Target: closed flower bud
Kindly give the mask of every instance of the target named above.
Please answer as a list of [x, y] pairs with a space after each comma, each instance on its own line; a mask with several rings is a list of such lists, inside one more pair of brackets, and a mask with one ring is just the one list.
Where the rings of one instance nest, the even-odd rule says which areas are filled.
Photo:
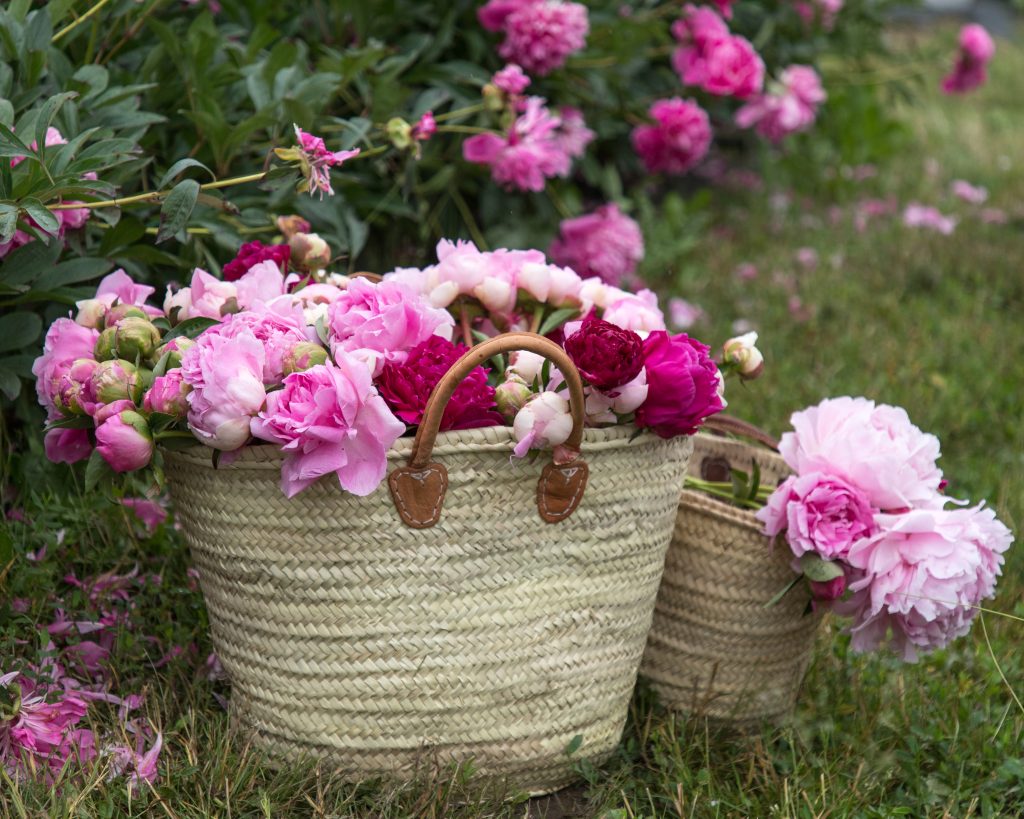
[[758, 336], [756, 332], [751, 332], [728, 340], [723, 347], [723, 359], [725, 363], [733, 365], [740, 377], [746, 380], [751, 380], [760, 376], [763, 370], [763, 356], [756, 346]]
[[295, 233], [289, 240], [289, 246], [291, 250], [291, 262], [295, 267], [305, 270], [317, 270], [325, 268], [331, 261], [331, 250], [327, 242], [316, 233]]
[[104, 361], [115, 358], [115, 335], [116, 331], [114, 327], [109, 327], [101, 332], [96, 342], [94, 349], [95, 360]]
[[491, 83], [486, 83], [482, 89], [482, 94], [485, 108], [490, 111], [495, 112], [501, 111], [505, 106], [505, 93], [495, 85]]
[[846, 579], [845, 575], [841, 575], [828, 581], [808, 581], [810, 586], [813, 599], [819, 602], [831, 602], [840, 599], [846, 591]]
[[80, 415], [90, 413], [93, 405], [88, 387], [93, 373], [99, 365], [94, 359], [76, 359], [67, 371], [61, 374], [58, 378], [54, 396], [55, 404], [63, 415]]
[[182, 357], [187, 350], [194, 345], [194, 341], [183, 336], [179, 336], [158, 347], [154, 352], [152, 357], [154, 364], [160, 361], [165, 353], [169, 353], [165, 371], [180, 367]]
[[524, 457], [530, 449], [552, 448], [567, 441], [572, 428], [572, 418], [568, 401], [554, 392], [546, 391], [532, 397], [516, 414], [513, 425], [513, 436], [518, 442], [513, 451], [515, 457]]
[[296, 344], [283, 356], [284, 375], [307, 370], [314, 366], [324, 364], [327, 359], [327, 349], [315, 343], [303, 341]]
[[154, 444], [146, 419], [136, 411], [124, 410], [105, 419], [96, 429], [97, 449], [106, 462], [117, 472], [127, 472], [143, 468], [149, 463], [153, 453]]
[[149, 318], [145, 311], [141, 308], [135, 305], [122, 303], [113, 306], [107, 311], [105, 319], [105, 327], [110, 328], [115, 326], [124, 319], [129, 317], [147, 319]]
[[108, 311], [108, 307], [106, 303], [99, 299], [89, 299], [77, 302], [78, 312], [75, 318], [75, 322], [79, 325], [93, 329], [102, 329], [105, 325], [105, 318]]
[[146, 393], [143, 403], [143, 410], [148, 413], [160, 413], [181, 419], [185, 417], [188, 411], [187, 396], [191, 391], [191, 387], [183, 381], [181, 368], [169, 369], [166, 374], [155, 378], [152, 385]]
[[114, 348], [118, 357], [126, 360], [147, 359], [153, 354], [160, 342], [160, 332], [148, 319], [131, 316], [120, 320], [115, 326]]
[[410, 147], [412, 143], [412, 128], [410, 124], [401, 118], [396, 117], [389, 120], [386, 124], [386, 131], [388, 138], [395, 147], [400, 150], [404, 150]]
[[533, 395], [528, 384], [514, 372], [507, 372], [506, 380], [495, 389], [495, 401], [499, 412], [510, 425], [519, 411]]
[[297, 215], [277, 216], [276, 223], [279, 230], [286, 240], [290, 239], [294, 235], [298, 233], [309, 233], [312, 227], [308, 221]]
[[129, 400], [136, 404], [141, 398], [142, 390], [141, 380], [134, 364], [125, 360], [116, 359], [100, 362], [93, 372], [90, 381], [91, 395], [98, 404], [108, 404], [120, 400]]

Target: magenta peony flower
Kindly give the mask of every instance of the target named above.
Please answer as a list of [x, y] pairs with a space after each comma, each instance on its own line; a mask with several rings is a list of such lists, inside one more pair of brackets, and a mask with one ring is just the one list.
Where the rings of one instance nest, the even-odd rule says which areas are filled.
[[330, 168], [339, 167], [346, 161], [361, 153], [359, 148], [334, 152], [328, 150], [323, 139], [315, 136], [294, 125], [298, 148], [299, 159], [303, 173], [307, 180], [309, 193], [311, 196], [319, 190], [321, 201], [325, 193], [333, 196], [334, 192], [330, 180]]
[[48, 415], [52, 418], [58, 414], [56, 400], [61, 378], [71, 367], [77, 359], [92, 359], [99, 333], [94, 329], [81, 326], [69, 318], [57, 318], [48, 330], [45, 339], [42, 353], [33, 363], [32, 372], [36, 379], [36, 390], [39, 403], [48, 410]]
[[619, 289], [609, 296], [609, 300], [604, 309], [602, 319], [624, 329], [640, 332], [662, 331], [666, 329], [664, 316], [658, 305], [657, 295], [648, 289], [644, 289], [633, 295]]
[[816, 120], [818, 106], [827, 98], [817, 72], [809, 66], [791, 65], [780, 75], [778, 83], [773, 85], [768, 93], [760, 94], [738, 110], [735, 116], [736, 124], [743, 128], [755, 127], [757, 133], [775, 143], [781, 142], [788, 135], [809, 129]]
[[984, 84], [987, 79], [987, 67], [995, 52], [995, 44], [985, 28], [978, 24], [970, 24], [962, 27], [959, 38], [959, 50], [953, 70], [942, 82], [942, 90], [948, 94], [968, 92]]
[[903, 214], [903, 224], [909, 227], [920, 227], [935, 231], [945, 235], [952, 235], [958, 223], [956, 217], [943, 215], [937, 208], [916, 202], [911, 202], [905, 208]]
[[490, 81], [494, 86], [509, 95], [516, 96], [522, 94], [531, 82], [530, 78], [525, 74], [520, 66], [514, 63], [510, 63], [493, 75]]
[[644, 366], [644, 343], [636, 332], [622, 329], [607, 321], [596, 318], [591, 313], [582, 323], [578, 330], [566, 337], [564, 347], [585, 380], [599, 390], [606, 391], [619, 387], [636, 378]]
[[51, 461], [57, 463], [74, 463], [88, 458], [93, 448], [86, 429], [69, 429], [57, 428], [46, 433], [44, 439], [44, 446], [46, 457]]
[[584, 47], [589, 29], [588, 13], [585, 6], [579, 3], [560, 0], [534, 0], [511, 11], [503, 20], [505, 39], [499, 49], [500, 56], [539, 76], [543, 76], [562, 66], [570, 55]]
[[517, 442], [513, 452], [514, 457], [522, 458], [532, 449], [552, 448], [566, 442], [572, 429], [572, 418], [568, 401], [555, 392], [545, 391], [534, 396], [517, 412], [513, 424], [513, 435]]
[[232, 336], [207, 332], [200, 335], [182, 358], [181, 370], [184, 382], [193, 388], [186, 398], [189, 405], [188, 426], [202, 443], [217, 449], [228, 451], [237, 449], [246, 443], [250, 436], [250, 420], [263, 406], [267, 396], [263, 378], [266, 366], [266, 349], [250, 328], [244, 327]]
[[655, 102], [648, 111], [657, 124], [637, 126], [632, 133], [632, 141], [635, 149], [649, 172], [685, 173], [701, 161], [709, 149], [712, 135], [708, 115], [696, 102], [674, 98]]
[[239, 279], [255, 265], [262, 262], [269, 261], [273, 262], [283, 273], [287, 273], [291, 252], [288, 244], [266, 245], [259, 241], [253, 241], [242, 245], [234, 259], [223, 267], [222, 273], [224, 281], [234, 281]]
[[490, 0], [486, 4], [477, 9], [478, 19], [483, 28], [489, 31], [498, 32], [504, 28], [507, 18], [516, 11], [535, 4], [539, 0]]
[[560, 235], [552, 244], [549, 255], [559, 264], [569, 266], [583, 277], [596, 276], [611, 284], [618, 285], [624, 277], [633, 275], [644, 254], [643, 236], [639, 226], [633, 219], [621, 213], [617, 205], [609, 203], [591, 214], [561, 221]]
[[282, 467], [281, 490], [290, 498], [323, 476], [334, 471], [342, 488], [357, 495], [368, 495], [379, 485], [387, 470], [387, 450], [405, 431], [405, 425], [393, 415], [372, 384], [370, 373], [360, 359], [340, 350], [335, 355], [336, 364], [328, 363], [286, 377], [283, 389], [268, 394], [266, 409], [252, 420], [251, 429], [255, 437], [281, 444], [287, 456]]
[[454, 321], [447, 311], [430, 305], [421, 295], [399, 282], [386, 280], [376, 285], [358, 277], [350, 282], [348, 288], [329, 306], [327, 323], [331, 350], [336, 358], [343, 353], [350, 353], [367, 364], [374, 375], [378, 374], [386, 362], [403, 362], [412, 348], [436, 335], [450, 340]]
[[854, 617], [852, 646], [857, 652], [877, 649], [891, 629], [893, 646], [903, 651], [904, 660], [915, 660], [919, 650], [930, 651], [944, 646], [954, 639], [967, 633], [982, 601], [993, 596], [997, 577], [1001, 574], [1003, 555], [1014, 540], [1011, 534], [990, 509], [979, 506], [967, 509], [918, 509], [902, 514], [877, 516], [880, 530], [874, 537], [858, 542], [851, 550], [847, 560], [860, 574], [849, 584], [854, 596], [835, 610]]
[[841, 598], [845, 593], [847, 586], [847, 580], [845, 574], [828, 581], [808, 581], [813, 600], [817, 603], [831, 603]]
[[827, 560], [845, 559], [855, 543], [874, 534], [876, 530], [872, 508], [864, 494], [840, 478], [817, 472], [812, 472], [788, 477], [770, 496], [766, 506], [757, 512], [756, 517], [764, 524], [766, 536], [774, 537], [785, 531], [787, 540], [794, 555], [799, 558], [806, 553], [814, 553]]
[[191, 386], [184, 382], [181, 368], [175, 368], [167, 371], [165, 375], [156, 377], [143, 399], [143, 410], [148, 413], [160, 413], [183, 419], [187, 415], [188, 409], [187, 397], [191, 390]]
[[753, 96], [762, 90], [764, 83], [765, 67], [764, 62], [747, 39], [740, 36], [732, 35], [711, 40], [706, 47], [703, 57], [704, 80], [700, 85], [706, 92], [719, 96], [727, 96], [742, 100]]
[[58, 410], [62, 415], [93, 414], [96, 408], [91, 388], [91, 378], [100, 364], [91, 358], [76, 359], [58, 378], [54, 398]]
[[153, 453], [154, 443], [145, 418], [134, 410], [125, 410], [109, 417], [96, 427], [97, 449], [105, 461], [117, 472], [127, 472], [141, 469], [149, 463]]
[[862, 492], [871, 506], [884, 511], [919, 506], [932, 507], [941, 506], [945, 499], [938, 491], [943, 472], [935, 465], [939, 454], [939, 439], [914, 427], [903, 408], [877, 404], [864, 398], [841, 397], [824, 400], [818, 405], [796, 413], [791, 418], [794, 431], [782, 435], [779, 452], [797, 475], [819, 472], [840, 478]]
[[663, 438], [694, 434], [706, 418], [722, 410], [724, 405], [719, 393], [720, 377], [717, 367], [709, 355], [709, 348], [684, 334], [673, 336], [664, 331], [654, 331], [644, 341], [645, 366], [648, 386], [647, 400], [636, 410], [636, 425], [642, 428], [648, 428]]
[[[376, 382], [379, 393], [397, 417], [409, 425], [417, 425], [421, 422], [430, 393], [441, 379], [466, 350], [465, 346], [457, 345], [439, 336], [433, 336], [412, 349], [404, 363], [390, 362], [385, 364]], [[504, 424], [503, 419], [496, 411], [495, 390], [487, 382], [488, 370], [477, 366], [460, 384], [446, 406], [440, 427], [440, 431], [484, 427]]]

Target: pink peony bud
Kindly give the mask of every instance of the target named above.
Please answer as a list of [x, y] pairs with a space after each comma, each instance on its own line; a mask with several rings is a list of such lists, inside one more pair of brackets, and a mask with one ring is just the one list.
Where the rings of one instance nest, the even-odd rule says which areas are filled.
[[516, 414], [513, 424], [513, 436], [518, 442], [513, 451], [514, 457], [521, 458], [531, 449], [552, 448], [567, 441], [572, 428], [572, 419], [568, 401], [554, 392], [546, 391], [532, 397]]
[[294, 235], [298, 233], [307, 233], [311, 231], [311, 226], [309, 222], [298, 215], [278, 216], [275, 222], [279, 230], [286, 240], [290, 239]]
[[749, 332], [743, 335], [728, 340], [723, 347], [723, 361], [734, 366], [741, 378], [745, 380], [753, 380], [760, 376], [763, 370], [763, 356], [756, 346], [758, 336], [757, 332]]
[[148, 315], [141, 307], [131, 304], [121, 303], [110, 307], [105, 316], [105, 327], [110, 328], [114, 327], [124, 319], [129, 317], [147, 319]]
[[96, 430], [97, 449], [106, 462], [117, 472], [127, 472], [143, 468], [148, 464], [152, 456], [154, 445], [145, 417], [132, 410], [126, 410], [108, 417]]
[[108, 309], [108, 305], [102, 299], [90, 299], [77, 302], [78, 312], [75, 318], [75, 322], [79, 325], [93, 329], [101, 329], [105, 324], [105, 319]]
[[499, 412], [506, 421], [511, 423], [517, 414], [533, 395], [528, 384], [517, 374], [513, 371], [506, 371], [506, 380], [495, 389], [495, 401]]
[[819, 602], [830, 602], [841, 598], [845, 592], [846, 588], [846, 578], [844, 574], [831, 580], [823, 582], [815, 581], [808, 581], [810, 586], [813, 599]]
[[148, 319], [131, 316], [120, 320], [113, 326], [114, 332], [114, 350], [118, 358], [133, 361], [150, 358], [160, 343], [160, 332]]
[[55, 404], [59, 411], [66, 415], [73, 415], [90, 414], [95, 407], [89, 400], [89, 393], [88, 386], [92, 376], [99, 363], [92, 359], [81, 358], [75, 360], [67, 371], [58, 376], [55, 393]]
[[294, 345], [283, 357], [283, 371], [284, 375], [307, 370], [316, 365], [324, 364], [327, 360], [327, 349], [313, 342], [303, 341]]
[[181, 419], [186, 416], [188, 409], [187, 396], [191, 391], [191, 387], [183, 382], [181, 368], [167, 370], [165, 375], [156, 377], [151, 387], [145, 395], [143, 402], [143, 409], [148, 413], [160, 413]]
[[116, 328], [110, 327], [101, 332], [95, 343], [93, 353], [97, 361], [105, 361], [115, 358], [115, 338]]
[[291, 259], [294, 266], [300, 269], [311, 270], [319, 270], [327, 267], [331, 259], [331, 250], [327, 242], [317, 234], [300, 232], [289, 237], [289, 246], [291, 250]]
[[88, 392], [91, 401], [102, 404], [108, 404], [120, 400], [130, 400], [137, 403], [141, 399], [142, 387], [141, 379], [134, 364], [125, 360], [115, 359], [100, 362], [93, 372], [89, 382]]
[[194, 345], [194, 341], [183, 336], [179, 336], [158, 347], [153, 354], [153, 358], [154, 362], [158, 362], [165, 354], [169, 353], [167, 364], [165, 371], [173, 369], [181, 366], [181, 358], [188, 349]]

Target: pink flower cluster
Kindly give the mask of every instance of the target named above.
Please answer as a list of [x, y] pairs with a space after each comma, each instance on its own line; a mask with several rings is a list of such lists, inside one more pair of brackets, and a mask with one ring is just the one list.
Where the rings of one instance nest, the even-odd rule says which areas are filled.
[[836, 20], [844, 5], [844, 0], [795, 0], [792, 6], [808, 27], [819, 21], [821, 26], [825, 31], [832, 31], [835, 26]]
[[755, 127], [758, 134], [777, 144], [791, 134], [809, 129], [816, 120], [818, 108], [827, 97], [817, 73], [811, 66], [791, 65], [781, 73], [778, 83], [773, 83], [767, 92], [756, 96], [735, 113], [736, 124], [743, 128]]
[[562, 221], [559, 228], [560, 234], [551, 245], [550, 256], [558, 264], [570, 267], [584, 277], [596, 276], [606, 283], [617, 286], [634, 275], [637, 266], [644, 256], [643, 236], [639, 226], [634, 220], [622, 213], [616, 204], [606, 204], [590, 214]]
[[652, 173], [662, 172], [674, 174], [685, 173], [699, 163], [706, 155], [710, 146], [712, 135], [709, 118], [706, 112], [694, 101], [674, 98], [654, 102], [649, 112], [655, 124], [637, 126], [632, 133], [633, 145], [648, 171]]
[[463, 143], [463, 157], [470, 162], [489, 166], [493, 180], [505, 187], [538, 192], [543, 191], [548, 178], [568, 176], [574, 159], [581, 156], [594, 135], [586, 126], [578, 110], [564, 107], [557, 115], [547, 107], [544, 98], [529, 97], [521, 101], [520, 111], [505, 135], [491, 133], [474, 135]]
[[505, 39], [499, 48], [499, 56], [539, 76], [543, 76], [562, 66], [570, 55], [583, 48], [589, 31], [589, 21], [586, 7], [580, 3], [563, 0], [490, 0], [477, 11], [481, 26], [490, 31], [504, 32]]
[[969, 92], [983, 85], [987, 79], [987, 67], [995, 54], [995, 44], [985, 28], [978, 24], [969, 24], [962, 28], [959, 37], [959, 48], [953, 70], [942, 81], [942, 90], [948, 94]]
[[763, 86], [765, 71], [764, 62], [747, 39], [731, 33], [723, 20], [710, 8], [688, 4], [683, 11], [683, 16], [672, 25], [672, 33], [679, 45], [672, 55], [672, 64], [684, 85], [696, 86], [714, 95], [746, 99], [760, 92]]
[[859, 398], [830, 399], [792, 416], [794, 431], [784, 434], [778, 449], [794, 472], [770, 497], [767, 506], [757, 514], [769, 536], [784, 534], [794, 555], [804, 561], [809, 557], [836, 567], [833, 582], [811, 584], [819, 600], [832, 602], [835, 611], [852, 617], [852, 647], [859, 652], [876, 649], [888, 639], [906, 660], [915, 660], [918, 652], [939, 649], [968, 631], [980, 603], [993, 595], [1005, 552], [1013, 541], [1010, 532], [985, 506], [948, 508], [949, 501], [941, 492], [944, 482], [938, 465], [939, 441], [912, 424], [904, 410]]
[[910, 202], [903, 211], [903, 223], [908, 227], [923, 228], [935, 231], [944, 235], [949, 235], [953, 233], [957, 225], [956, 217], [944, 215], [937, 208], [916, 202]]

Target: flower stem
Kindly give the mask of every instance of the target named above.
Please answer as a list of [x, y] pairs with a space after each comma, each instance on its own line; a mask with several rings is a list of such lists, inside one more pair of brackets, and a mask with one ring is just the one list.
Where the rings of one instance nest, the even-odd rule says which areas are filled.
[[454, 125], [439, 125], [436, 132], [443, 133], [482, 134], [494, 134], [498, 133], [492, 129], [474, 126]]
[[466, 116], [483, 111], [485, 107], [483, 103], [478, 103], [473, 105], [434, 116], [435, 122], [441, 122], [449, 119], [453, 119], [462, 116]]
[[66, 35], [97, 13], [106, 5], [111, 1], [109, 0], [101, 0], [89, 9], [82, 15], [57, 32], [51, 39], [51, 43], [56, 43]]
[[544, 304], [539, 304], [535, 309], [532, 318], [530, 328], [530, 332], [537, 333], [541, 325], [545, 308]]
[[467, 311], [465, 302], [460, 302], [459, 307], [460, 323], [465, 344], [469, 348], [474, 346], [470, 319]]

